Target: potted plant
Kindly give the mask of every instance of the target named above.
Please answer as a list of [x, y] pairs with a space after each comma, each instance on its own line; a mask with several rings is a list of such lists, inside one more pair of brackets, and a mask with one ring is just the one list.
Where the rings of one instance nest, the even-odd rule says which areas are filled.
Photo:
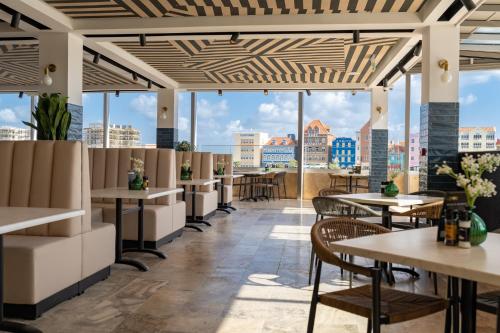
[[183, 180], [191, 180], [192, 172], [190, 165], [190, 161], [188, 160], [187, 160], [181, 165], [181, 172], [180, 179]]
[[217, 175], [224, 175], [225, 173], [225, 164], [224, 160], [219, 160], [217, 163]]
[[389, 175], [389, 180], [385, 186], [385, 189], [383, 193], [386, 196], [390, 197], [394, 197], [398, 195], [399, 193], [399, 189], [397, 185], [395, 184], [394, 179], [398, 176], [400, 172], [396, 170], [397, 171], [391, 171]]
[[132, 190], [141, 190], [143, 187], [143, 177], [142, 177], [144, 170], [144, 163], [141, 159], [132, 157], [131, 159], [132, 163], [132, 171], [134, 175], [134, 177], [132, 181], [131, 182], [129, 177], [129, 189]]
[[497, 170], [500, 165], [500, 154], [495, 154], [485, 153], [475, 158], [471, 155], [465, 155], [461, 161], [461, 167], [464, 173], [456, 173], [445, 161], [441, 166], [437, 166], [437, 175], [447, 175], [456, 180], [457, 186], [463, 188], [464, 190], [471, 219], [471, 224], [470, 239], [472, 245], [479, 245], [487, 238], [487, 230], [485, 222], [478, 214], [474, 212], [476, 200], [480, 197], [492, 197], [496, 195], [496, 185], [489, 180], [483, 178], [484, 173], [491, 173]]
[[177, 144], [175, 150], [178, 151], [195, 151], [195, 147], [193, 146], [192, 146], [190, 142], [184, 140], [178, 143]]
[[30, 122], [22, 121], [25, 125], [37, 130], [37, 138], [40, 140], [67, 140], [68, 131], [71, 123], [71, 114], [67, 109], [67, 97], [63, 96], [59, 93], [55, 93], [48, 95], [44, 92], [39, 98], [37, 106], [35, 108], [35, 112], [32, 113], [33, 117], [36, 121], [36, 125]]

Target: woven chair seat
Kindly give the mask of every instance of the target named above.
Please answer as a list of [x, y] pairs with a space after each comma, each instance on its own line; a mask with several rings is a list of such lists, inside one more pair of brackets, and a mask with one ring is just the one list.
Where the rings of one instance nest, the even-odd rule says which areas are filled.
[[500, 291], [494, 291], [492, 292], [483, 293], [478, 295], [477, 296], [477, 308], [482, 311], [490, 313], [495, 314], [497, 313], [497, 309], [499, 305], [500, 295]]
[[[393, 289], [385, 288], [381, 288], [381, 323], [386, 324], [396, 323], [411, 320], [432, 314], [447, 309], [448, 303], [446, 300], [436, 297], [410, 293]], [[370, 284], [364, 286], [327, 293], [319, 296], [319, 303], [326, 305], [367, 318], [371, 318], [372, 300], [372, 288]]]

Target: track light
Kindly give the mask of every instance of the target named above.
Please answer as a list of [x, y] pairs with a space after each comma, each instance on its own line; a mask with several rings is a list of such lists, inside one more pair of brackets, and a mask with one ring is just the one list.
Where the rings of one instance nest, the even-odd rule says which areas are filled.
[[360, 31], [358, 30], [354, 30], [353, 33], [353, 42], [354, 44], [358, 44], [360, 41]]
[[138, 77], [137, 73], [133, 72], [132, 75], [133, 81], [138, 81]]
[[311, 90], [307, 89], [306, 90], [306, 94], [309, 96], [311, 96]]
[[142, 47], [146, 46], [146, 35], [144, 34], [140, 34], [139, 37], [140, 44]]
[[465, 6], [468, 11], [474, 10], [476, 7], [476, 5], [473, 0], [460, 0], [461, 3]]
[[15, 12], [12, 16], [11, 22], [10, 25], [13, 28], [18, 28], [21, 18], [21, 13], [17, 12]]
[[97, 52], [94, 56], [93, 61], [94, 64], [98, 64], [100, 59], [100, 56], [102, 56], [98, 53]]
[[115, 91], [115, 96], [118, 97], [119, 97], [120, 93], [120, 91], [118, 90]]
[[421, 55], [422, 47], [422, 43], [420, 40], [415, 46], [413, 50], [413, 54], [415, 57], [419, 57]]
[[219, 89], [218, 92], [218, 96], [222, 96], [223, 93], [221, 89]]
[[237, 42], [239, 37], [239, 33], [234, 33], [231, 35], [230, 42], [232, 44], [238, 43]]
[[22, 90], [21, 93], [20, 91], [18, 96], [20, 99], [23, 98], [24, 93]]
[[264, 95], [266, 96], [270, 93], [269, 92], [266, 88], [264, 91]]
[[152, 87], [152, 81], [150, 80], [148, 80], [148, 86], [147, 84], [148, 89], [151, 89]]
[[399, 64], [395, 67], [403, 74], [405, 74], [407, 72], [405, 68], [404, 69], [404, 65], [400, 63], [401, 64]]
[[382, 82], [383, 88], [384, 91], [388, 91], [389, 90], [388, 87], [388, 79], [386, 78], [384, 78]]

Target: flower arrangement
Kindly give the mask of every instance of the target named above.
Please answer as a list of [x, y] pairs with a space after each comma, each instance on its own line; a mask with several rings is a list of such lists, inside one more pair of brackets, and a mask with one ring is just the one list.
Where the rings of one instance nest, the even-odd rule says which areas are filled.
[[190, 180], [191, 178], [192, 173], [189, 160], [186, 160], [185, 162], [181, 164], [181, 180]]
[[135, 174], [142, 175], [144, 171], [144, 163], [142, 159], [136, 158], [131, 157], [132, 165], [132, 172], [133, 170]]
[[480, 197], [491, 197], [496, 195], [496, 185], [489, 180], [481, 178], [485, 172], [491, 173], [497, 170], [500, 165], [500, 154], [493, 154], [488, 153], [480, 155], [476, 158], [470, 155], [465, 155], [461, 161], [461, 167], [464, 173], [455, 173], [453, 169], [445, 162], [440, 166], [436, 166], [437, 168], [436, 174], [441, 175], [447, 175], [456, 180], [457, 186], [463, 188], [466, 196], [467, 203], [470, 209], [474, 209], [475, 201]]
[[221, 160], [217, 161], [217, 174], [220, 175], [224, 175], [225, 171], [225, 162], [224, 160]]
[[142, 176], [144, 172], [144, 163], [142, 159], [136, 158], [131, 157], [130, 159], [132, 163], [132, 168], [129, 172], [129, 177], [128, 182], [130, 191], [131, 190], [139, 190], [143, 189], [143, 178]]

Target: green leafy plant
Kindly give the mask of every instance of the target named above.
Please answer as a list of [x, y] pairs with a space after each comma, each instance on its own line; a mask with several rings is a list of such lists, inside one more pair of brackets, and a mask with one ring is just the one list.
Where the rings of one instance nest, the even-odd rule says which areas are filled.
[[71, 114], [67, 109], [67, 97], [63, 96], [59, 93], [55, 93], [48, 95], [45, 93], [39, 96], [38, 104], [35, 108], [35, 110], [32, 114], [37, 123], [35, 124], [29, 122], [23, 121], [24, 124], [37, 130], [37, 135], [39, 140], [66, 140], [71, 122]]
[[191, 143], [187, 141], [180, 141], [176, 146], [175, 150], [178, 151], [195, 151], [195, 147], [191, 145]]

